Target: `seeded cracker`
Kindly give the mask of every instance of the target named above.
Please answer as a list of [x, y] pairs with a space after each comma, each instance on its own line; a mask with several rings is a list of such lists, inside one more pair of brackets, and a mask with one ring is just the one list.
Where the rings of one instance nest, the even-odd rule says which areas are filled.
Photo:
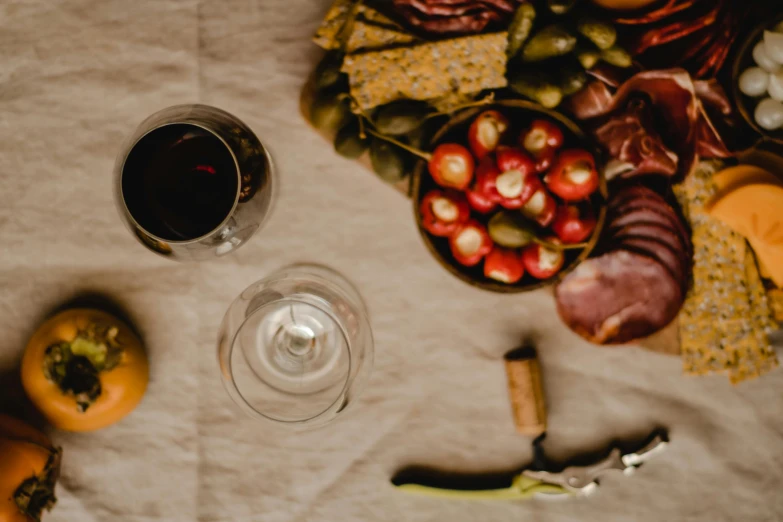
[[467, 94], [487, 89], [506, 86], [505, 72], [507, 32], [476, 35], [420, 44], [407, 47], [359, 53], [346, 56], [342, 70], [349, 75], [351, 93], [362, 109], [366, 110], [399, 99], [427, 100], [441, 97], [453, 92]]
[[351, 53], [361, 50], [369, 50], [387, 47], [393, 45], [406, 44], [414, 42], [418, 39], [414, 36], [401, 30], [394, 29], [366, 22], [358, 18], [354, 23], [350, 36], [346, 45], [346, 52]]
[[767, 339], [767, 323], [759, 314], [765, 305], [759, 290], [760, 281], [755, 263], [749, 269], [746, 260], [749, 253], [745, 239], [721, 223], [709, 217], [704, 208], [715, 190], [711, 180], [712, 174], [721, 167], [721, 162], [703, 162], [682, 184], [675, 187], [675, 192], [691, 225], [694, 252], [693, 269], [693, 283], [680, 314], [679, 323], [684, 372], [693, 375], [728, 372], [733, 383], [760, 375], [777, 366], [777, 361]]
[[783, 323], [783, 290], [776, 288], [772, 288], [767, 290], [767, 295], [770, 306], [773, 312], [773, 319], [779, 323]]
[[313, 39], [314, 43], [327, 50], [331, 50], [340, 48], [340, 43], [337, 37], [343, 26], [348, 20], [355, 3], [355, 0], [335, 0], [322, 22]]
[[757, 377], [778, 367], [778, 361], [775, 353], [768, 341], [768, 335], [772, 330], [774, 326], [766, 293], [756, 262], [755, 257], [751, 249], [747, 247], [745, 261], [746, 275], [750, 305], [753, 312], [752, 317], [754, 321], [753, 331], [760, 350], [743, 353], [744, 357], [739, 359], [736, 367], [731, 370], [729, 374], [731, 382], [735, 384], [744, 380]]

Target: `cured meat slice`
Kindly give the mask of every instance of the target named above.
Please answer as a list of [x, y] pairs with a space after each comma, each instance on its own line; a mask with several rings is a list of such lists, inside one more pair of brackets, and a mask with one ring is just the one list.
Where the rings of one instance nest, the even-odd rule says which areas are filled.
[[[426, 3], [422, 0], [404, 0], [405, 5], [406, 4], [426, 15], [443, 16], [447, 17], [463, 15], [488, 10], [482, 4], [474, 2], [469, 2], [457, 4], [430, 4]], [[398, 2], [398, 4], [402, 4], [403, 2]]]
[[621, 227], [613, 227], [609, 229], [616, 239], [626, 236], [635, 236], [648, 237], [663, 242], [668, 245], [679, 255], [684, 256], [687, 251], [687, 246], [683, 238], [670, 226], [664, 226], [653, 223], [638, 222]]
[[591, 342], [602, 344], [617, 344], [648, 336], [669, 324], [676, 316], [682, 304], [683, 293], [679, 284], [661, 263], [649, 257], [626, 250], [615, 250], [583, 262], [556, 286], [555, 291], [558, 312], [563, 321], [574, 331]]
[[663, 265], [678, 284], [684, 293], [687, 283], [687, 277], [681, 256], [672, 248], [668, 245], [660, 241], [645, 237], [635, 236], [623, 236], [618, 238], [618, 243], [620, 248], [625, 249], [631, 248], [635, 251], [646, 254]]
[[677, 211], [662, 199], [644, 199], [640, 198], [627, 201], [618, 207], [610, 209], [609, 220], [614, 221], [619, 216], [623, 216], [644, 209], [650, 210], [668, 218], [673, 226], [684, 240], [687, 247], [688, 256], [692, 255], [692, 246], [689, 234], [682, 219]]

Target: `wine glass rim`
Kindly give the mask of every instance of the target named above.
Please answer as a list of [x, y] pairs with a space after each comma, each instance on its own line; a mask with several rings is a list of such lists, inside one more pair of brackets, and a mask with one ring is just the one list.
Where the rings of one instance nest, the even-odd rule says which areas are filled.
[[[164, 243], [182, 245], [197, 243], [209, 237], [227, 224], [234, 214], [238, 205], [241, 192], [241, 174], [238, 160], [234, 152], [225, 140], [214, 131], [201, 123], [184, 120], [176, 120], [157, 125], [143, 133], [128, 147], [119, 170], [119, 186], [120, 200], [126, 215], [135, 226], [151, 238]], [[123, 182], [126, 162], [132, 151], [145, 137], [158, 130], [173, 125], [188, 125], [200, 128], [206, 131], [218, 139], [224, 146], [230, 155], [234, 164], [234, 168], [237, 179], [237, 184], [233, 205], [221, 222], [206, 233], [196, 238], [185, 240], [174, 240], [166, 239], [152, 233], [144, 227], [140, 225], [128, 208], [125, 200]], [[215, 107], [204, 105], [190, 105], [184, 104], [172, 106], [162, 110], [169, 110], [183, 107], [203, 107], [223, 112], [238, 120], [238, 118]], [[264, 152], [268, 159], [268, 152], [264, 151]], [[155, 116], [157, 112], [148, 118]]]
[[230, 385], [235, 393], [237, 398], [241, 399], [240, 407], [254, 416], [258, 416], [278, 424], [287, 425], [302, 425], [311, 424], [327, 414], [347, 394], [351, 379], [351, 374], [354, 364], [351, 346], [348, 335], [341, 321], [327, 308], [318, 308], [321, 312], [327, 315], [338, 327], [348, 351], [348, 368], [342, 388], [333, 401], [319, 413], [303, 419], [291, 420], [280, 419], [263, 413], [254, 407], [245, 397], [235, 382], [233, 356], [239, 334], [250, 318], [266, 307], [285, 301], [300, 303], [310, 306], [315, 306], [308, 300], [284, 295], [282, 298], [264, 304], [256, 309], [244, 319], [237, 329], [230, 343], [230, 348], [226, 362], [228, 366], [228, 379], [223, 375], [224, 384]]

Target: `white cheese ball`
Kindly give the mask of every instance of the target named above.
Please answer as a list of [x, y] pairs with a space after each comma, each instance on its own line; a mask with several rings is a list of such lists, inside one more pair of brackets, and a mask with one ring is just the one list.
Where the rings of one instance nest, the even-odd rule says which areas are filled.
[[771, 98], [766, 98], [759, 103], [755, 111], [755, 119], [759, 126], [767, 130], [775, 130], [779, 128], [783, 125], [783, 105], [782, 103]]
[[770, 74], [761, 68], [759, 67], [753, 67], [745, 70], [739, 77], [739, 87], [742, 93], [754, 97], [760, 96], [766, 93], [768, 87]]
[[772, 99], [783, 102], [783, 70], [777, 73], [769, 76], [768, 89], [769, 94]]
[[753, 59], [761, 68], [768, 72], [773, 73], [777, 72], [782, 66], [774, 61], [767, 55], [764, 42], [760, 41], [755, 46], [752, 52]]
[[783, 64], [783, 33], [779, 33], [771, 31], [764, 31], [764, 46], [767, 56], [777, 63], [779, 64]]

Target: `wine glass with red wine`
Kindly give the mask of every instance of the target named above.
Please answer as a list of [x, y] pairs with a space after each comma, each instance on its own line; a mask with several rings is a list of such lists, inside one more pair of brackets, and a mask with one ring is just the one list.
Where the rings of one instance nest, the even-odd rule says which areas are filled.
[[179, 105], [162, 110], [143, 121], [126, 143], [118, 157], [115, 167], [115, 194], [121, 217], [140, 242], [153, 252], [179, 260], [200, 260], [228, 254], [243, 245], [265, 222], [273, 203], [276, 185], [270, 157], [254, 133], [241, 121], [227, 112], [205, 105]]

